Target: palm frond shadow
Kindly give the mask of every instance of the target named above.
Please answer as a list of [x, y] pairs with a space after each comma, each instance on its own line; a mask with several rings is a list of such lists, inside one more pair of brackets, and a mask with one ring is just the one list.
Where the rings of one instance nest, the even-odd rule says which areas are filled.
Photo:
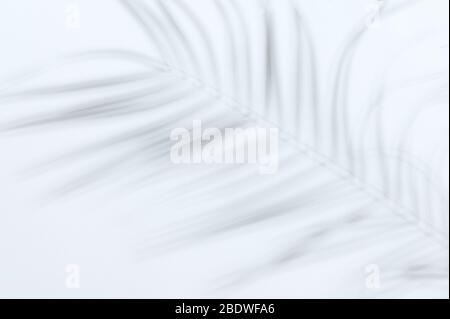
[[[237, 270], [225, 286], [242, 284], [287, 265], [327, 261], [332, 257], [374, 247], [383, 251], [374, 254], [373, 260], [387, 270], [388, 286], [382, 293], [403, 292], [411, 285], [430, 285], [448, 280], [448, 195], [430, 167], [406, 151], [415, 122], [422, 113], [433, 107], [445, 107], [447, 93], [442, 87], [442, 77], [429, 78], [423, 83], [433, 87], [408, 113], [409, 118], [398, 136], [399, 143], [392, 147], [384, 133], [383, 106], [392, 93], [382, 85], [363, 115], [361, 123], [354, 123], [349, 103], [351, 88], [350, 77], [354, 56], [368, 28], [364, 21], [357, 25], [337, 55], [330, 88], [320, 87], [315, 44], [307, 20], [298, 7], [290, 6], [286, 18], [291, 28], [294, 52], [286, 56], [277, 33], [282, 23], [271, 7], [261, 4], [254, 23], [236, 1], [212, 1], [228, 50], [225, 61], [218, 55], [217, 42], [201, 17], [184, 1], [146, 1], [122, 0], [123, 5], [160, 50], [161, 59], [134, 51], [110, 50], [75, 54], [54, 65], [28, 72], [0, 89], [0, 102], [6, 105], [17, 102], [39, 104], [42, 99], [59, 101], [57, 109], [11, 120], [0, 127], [4, 133], [67, 123], [98, 125], [111, 122], [140, 122], [129, 130], [120, 129], [115, 136], [96, 142], [38, 166], [28, 174], [39, 174], [88, 158], [106, 155], [106, 160], [56, 190], [52, 197], [68, 196], [92, 186], [106, 178], [136, 176], [129, 181], [129, 190], [172, 178], [177, 180], [158, 194], [161, 207], [170, 202], [181, 201], [185, 208], [186, 221], [149, 238], [139, 245], [138, 254], [140, 258], [180, 248], [231, 233], [237, 236], [259, 226], [268, 228], [269, 222], [286, 223], [296, 227], [289, 244], [273, 252], [267, 262], [248, 271]], [[280, 173], [269, 177], [260, 177], [253, 167], [214, 167], [198, 171], [172, 165], [168, 159], [170, 129], [176, 127], [188, 127], [193, 119], [202, 119], [205, 126], [221, 128], [255, 126], [279, 127], [281, 135]], [[28, 81], [38, 78], [52, 68], [106, 58], [139, 65], [139, 71], [66, 84], [25, 87]], [[383, 8], [383, 19], [392, 19], [420, 1], [411, 1], [405, 4]], [[441, 161], [443, 146], [437, 143], [433, 161]], [[289, 60], [290, 72], [283, 69], [280, 59]], [[111, 157], [107, 154], [111, 149], [120, 153]]]

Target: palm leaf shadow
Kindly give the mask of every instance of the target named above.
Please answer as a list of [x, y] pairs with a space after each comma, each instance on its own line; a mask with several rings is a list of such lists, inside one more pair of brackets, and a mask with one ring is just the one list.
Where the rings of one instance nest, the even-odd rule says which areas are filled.
[[[297, 7], [291, 7], [289, 18], [293, 26], [295, 53], [291, 57], [292, 74], [283, 73], [279, 59], [283, 55], [276, 34], [280, 21], [269, 6], [262, 6], [258, 34], [260, 47], [252, 47], [250, 24], [241, 7], [234, 1], [213, 1], [229, 50], [227, 57], [228, 74], [223, 74], [211, 32], [207, 30], [201, 17], [185, 1], [141, 1], [123, 0], [122, 3], [160, 50], [161, 60], [138, 52], [113, 50], [76, 54], [60, 63], [64, 66], [80, 59], [111, 58], [139, 64], [143, 69], [136, 73], [74, 83], [20, 89], [23, 83], [44, 73], [46, 69], [34, 70], [1, 90], [0, 100], [5, 103], [28, 100], [34, 103], [40, 99], [65, 98], [65, 104], [55, 111], [10, 121], [2, 127], [7, 132], [65, 123], [101, 123], [119, 119], [132, 121], [137, 117], [146, 120], [145, 124], [72, 152], [38, 167], [38, 173], [113, 149], [129, 148], [59, 188], [54, 196], [66, 196], [90, 186], [105, 178], [134, 170], [140, 186], [157, 182], [167, 176], [182, 174], [176, 186], [163, 194], [161, 203], [177, 200], [185, 202], [189, 221], [185, 227], [175, 227], [145, 241], [139, 250], [141, 258], [156, 250], [164, 252], [229, 233], [238, 234], [259, 225], [266, 225], [279, 220], [297, 226], [290, 244], [278, 251], [262, 265], [232, 274], [231, 286], [242, 284], [292, 263], [325, 262], [334, 256], [372, 247], [385, 247], [373, 260], [386, 262], [383, 268], [392, 270], [392, 279], [384, 292], [403, 290], [412, 285], [448, 281], [448, 198], [427, 165], [420, 165], [408, 153], [402, 152], [412, 127], [406, 125], [394, 157], [388, 150], [382, 132], [385, 127], [381, 120], [381, 106], [387, 94], [383, 88], [364, 116], [368, 125], [361, 125], [357, 138], [353, 137], [349, 106], [350, 76], [354, 54], [367, 29], [364, 22], [357, 25], [337, 56], [331, 91], [331, 103], [327, 102], [319, 85], [315, 44], [306, 19]], [[201, 118], [206, 126], [218, 128], [256, 126], [278, 127], [282, 135], [282, 151], [279, 174], [263, 180], [249, 167], [229, 168], [220, 167], [193, 173], [175, 169], [167, 160], [167, 153], [170, 148], [168, 133], [172, 127], [187, 127], [191, 118]], [[390, 19], [418, 1], [383, 9], [383, 17]], [[72, 103], [71, 96], [89, 93], [101, 92], [102, 98], [94, 97], [82, 102]], [[376, 147], [367, 148], [367, 137], [375, 131]], [[416, 194], [424, 187], [434, 190], [421, 197]], [[260, 63], [258, 71], [252, 62], [256, 54]], [[180, 16], [192, 28], [185, 28], [179, 21]], [[280, 83], [295, 83], [291, 91]], [[437, 97], [434, 91], [424, 101], [433, 100]], [[418, 115], [424, 106], [423, 102], [413, 114]], [[235, 32], [234, 23], [239, 25], [242, 32]], [[378, 180], [369, 177], [375, 169]], [[375, 130], [369, 125], [375, 116]], [[256, 70], [264, 76], [257, 80]], [[116, 87], [123, 89], [122, 94], [115, 91]], [[325, 113], [330, 123], [321, 118]], [[404, 246], [409, 247], [408, 254], [404, 253]], [[287, 102], [290, 93], [295, 98]], [[192, 42], [195, 36], [200, 42]]]

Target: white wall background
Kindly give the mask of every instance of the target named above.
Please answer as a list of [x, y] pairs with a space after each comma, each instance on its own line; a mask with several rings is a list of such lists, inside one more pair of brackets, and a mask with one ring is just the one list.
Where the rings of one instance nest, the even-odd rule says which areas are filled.
[[[365, 283], [364, 256], [370, 252], [359, 251], [321, 263], [299, 267], [295, 263], [280, 271], [266, 274], [254, 282], [232, 289], [214, 289], [233, 270], [249, 267], [256, 261], [264, 258], [266, 250], [277, 250], [277, 244], [282, 244], [283, 229], [266, 227], [243, 234], [219, 238], [166, 255], [158, 255], [143, 261], [136, 261], [133, 252], [136, 245], [146, 234], [169, 222], [171, 213], [180, 211], [175, 202], [170, 210], [158, 210], [151, 195], [156, 185], [130, 193], [113, 181], [101, 188], [59, 201], [46, 201], [46, 195], [59, 179], [58, 175], [26, 179], [23, 174], [30, 165], [90, 140], [89, 132], [80, 133], [74, 127], [67, 127], [63, 134], [50, 130], [35, 134], [4, 134], [0, 136], [0, 297], [58, 297], [62, 298], [83, 297], [292, 297], [300, 298], [329, 297], [363, 297], [369, 295]], [[129, 48], [148, 53], [157, 52], [139, 27], [116, 0], [39, 0], [3, 0], [0, 4], [0, 80], [6, 81], [23, 70], [55, 59], [59, 56], [86, 49]], [[399, 48], [396, 44], [398, 36], [414, 43], [420, 36], [425, 38], [422, 51], [415, 51], [410, 61], [398, 61], [393, 83], [424, 68], [442, 68], [442, 62], [448, 55], [448, 0], [426, 0], [414, 6], [409, 14], [403, 15], [387, 26], [381, 25], [370, 34], [356, 64], [353, 80], [355, 85], [352, 106], [357, 110], [359, 104], [365, 102], [380, 74], [382, 67]], [[370, 0], [298, 0], [310, 24], [318, 52], [321, 81], [325, 84], [335, 54], [355, 23], [367, 14], [367, 8], [374, 2]], [[79, 265], [81, 272], [80, 289], [66, 288], [66, 267], [69, 263]], [[81, 27], [73, 29], [67, 26], [68, 10], [73, 4], [79, 9]], [[407, 296], [442, 297], [441, 292], [419, 287]], [[208, 16], [207, 0], [192, 1], [195, 10]], [[448, 188], [448, 166], [439, 169]], [[8, 111], [1, 105], [1, 116], [8, 117]], [[371, 55], [375, 56], [373, 64], [366, 63]], [[73, 74], [61, 74], [65, 79], [70, 79]], [[422, 138], [427, 139], [427, 127]]]

